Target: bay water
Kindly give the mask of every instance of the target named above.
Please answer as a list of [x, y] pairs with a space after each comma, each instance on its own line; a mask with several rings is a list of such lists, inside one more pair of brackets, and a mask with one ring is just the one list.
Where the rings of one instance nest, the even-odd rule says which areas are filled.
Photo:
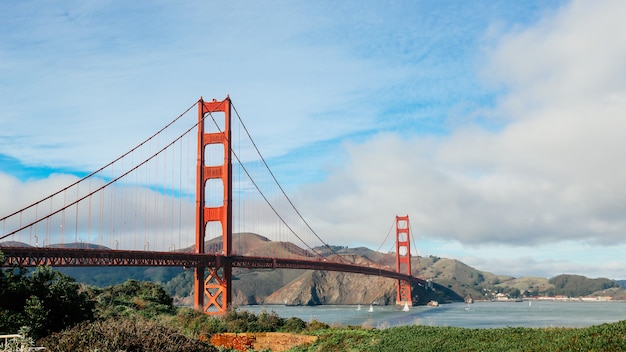
[[263, 311], [274, 312], [283, 318], [296, 317], [308, 322], [315, 320], [332, 325], [353, 325], [378, 328], [385, 328], [404, 325], [450, 326], [472, 328], [527, 327], [584, 327], [622, 320], [626, 320], [626, 302], [609, 302], [551, 301], [537, 300], [520, 302], [478, 302], [471, 304], [460, 303], [442, 304], [437, 307], [423, 306], [410, 307], [409, 311], [403, 311], [401, 307], [372, 305], [371, 310], [369, 305], [354, 306], [350, 305], [296, 306], [269, 305], [242, 306], [237, 309], [259, 313]]

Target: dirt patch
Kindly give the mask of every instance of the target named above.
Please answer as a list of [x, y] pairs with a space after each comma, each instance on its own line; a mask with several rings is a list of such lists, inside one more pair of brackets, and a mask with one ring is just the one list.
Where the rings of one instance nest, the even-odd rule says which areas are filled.
[[211, 336], [210, 341], [211, 345], [235, 349], [239, 351], [248, 351], [251, 347], [255, 350], [270, 350], [275, 352], [286, 351], [294, 346], [312, 343], [317, 340], [317, 336], [302, 335], [289, 333], [268, 332], [264, 333], [227, 333], [215, 334]]

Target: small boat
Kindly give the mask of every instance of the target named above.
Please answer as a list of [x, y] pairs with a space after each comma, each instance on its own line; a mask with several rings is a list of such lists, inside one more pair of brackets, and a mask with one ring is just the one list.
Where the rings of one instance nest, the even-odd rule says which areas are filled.
[[361, 310], [361, 305], [359, 304], [358, 303], [357, 310]]
[[439, 305], [438, 301], [432, 300], [428, 302], [427, 305], [428, 306], [434, 307], [438, 307]]
[[368, 312], [373, 312], [374, 308], [373, 310], [373, 305], [370, 304], [370, 306], [368, 310]]
[[405, 303], [405, 304], [402, 310], [406, 312], [410, 310], [409, 309], [408, 303]]

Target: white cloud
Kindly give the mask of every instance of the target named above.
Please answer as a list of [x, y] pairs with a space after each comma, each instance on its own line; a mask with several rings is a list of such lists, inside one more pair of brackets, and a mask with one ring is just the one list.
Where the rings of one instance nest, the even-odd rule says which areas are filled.
[[537, 260], [531, 255], [524, 256], [513, 256], [504, 258], [500, 257], [479, 257], [463, 256], [458, 258], [463, 262], [480, 270], [491, 272], [498, 275], [506, 275], [515, 277], [530, 276], [549, 278], [563, 274], [567, 274], [582, 275], [591, 278], [599, 278], [622, 279], [624, 276], [623, 270], [625, 263], [622, 261], [598, 262], [594, 261], [578, 261], [563, 259], [549, 259]]
[[68, 175], [54, 174], [45, 179], [22, 182], [13, 176], [0, 172], [0, 194], [2, 194], [2, 200], [0, 203], [0, 214], [7, 215], [31, 204], [69, 185], [77, 180], [76, 176]]
[[[19, 6], [7, 8], [0, 29], [4, 40], [0, 42], [1, 67], [6, 69], [0, 102], [2, 135], [0, 150], [30, 165], [45, 165], [92, 170], [124, 152], [142, 136], [149, 135], [203, 94], [205, 99], [231, 97], [267, 157], [279, 156], [320, 143], [384, 129], [406, 130], [406, 121], [430, 120], [435, 129], [441, 128], [437, 119], [446, 115], [441, 106], [459, 97], [467, 104], [481, 94], [470, 73], [476, 32], [496, 14], [528, 16], [528, 7], [495, 4], [458, 6], [451, 12], [448, 4], [425, 5], [408, 2], [395, 4], [329, 3], [259, 5], [186, 3], [160, 4], [149, 7], [132, 3], [98, 2], [72, 2], [43, 9], [37, 2], [24, 2]], [[391, 117], [385, 121], [378, 118], [390, 112]]]
[[622, 18], [626, 5], [619, 1], [606, 2], [574, 1], [530, 27], [504, 34], [491, 52], [485, 69], [505, 90], [493, 114], [507, 121], [502, 129], [495, 131], [474, 127], [460, 126], [448, 137], [433, 139], [418, 137], [404, 139], [391, 135], [377, 136], [359, 145], [350, 145], [348, 149], [349, 161], [332, 171], [327, 182], [303, 190], [301, 197], [311, 204], [307, 212], [328, 220], [322, 233], [340, 232], [355, 241], [377, 244], [384, 236], [385, 226], [394, 215], [409, 213], [417, 235], [459, 241], [468, 247], [488, 244], [549, 246], [567, 240], [607, 245], [625, 242], [626, 224], [623, 215], [626, 208], [626, 165], [622, 161], [626, 143], [622, 135], [626, 127], [624, 93], [626, 89], [626, 23]]

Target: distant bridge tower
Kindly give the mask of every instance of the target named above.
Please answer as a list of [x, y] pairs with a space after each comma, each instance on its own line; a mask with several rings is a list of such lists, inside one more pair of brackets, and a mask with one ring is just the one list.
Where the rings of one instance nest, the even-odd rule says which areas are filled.
[[[409, 217], [408, 216], [396, 216], [396, 271], [404, 274], [411, 275], [411, 262], [410, 245], [409, 222]], [[398, 280], [397, 287], [397, 295], [396, 304], [404, 306], [406, 304], [412, 306], [413, 304], [411, 292], [411, 282], [404, 280]]]
[[[215, 267], [207, 268], [209, 275], [205, 276], [205, 267], [196, 268], [194, 272], [194, 300], [195, 308], [207, 314], [224, 314], [231, 303], [232, 266], [229, 259], [232, 250], [232, 177], [231, 136], [231, 102], [229, 97], [221, 101], [204, 102], [201, 97], [198, 103], [198, 149], [196, 187], [196, 236], [195, 253], [205, 253], [205, 238], [207, 226], [210, 222], [220, 222], [222, 231], [223, 248], [217, 259]], [[207, 207], [206, 200], [206, 182], [212, 179], [222, 180], [223, 188], [223, 202], [221, 206], [213, 207]], [[223, 146], [224, 159], [221, 165], [207, 165], [205, 160], [206, 146], [219, 144]], [[224, 131], [212, 133], [206, 133], [204, 121], [208, 114], [224, 115]], [[205, 305], [205, 297], [209, 299]]]

